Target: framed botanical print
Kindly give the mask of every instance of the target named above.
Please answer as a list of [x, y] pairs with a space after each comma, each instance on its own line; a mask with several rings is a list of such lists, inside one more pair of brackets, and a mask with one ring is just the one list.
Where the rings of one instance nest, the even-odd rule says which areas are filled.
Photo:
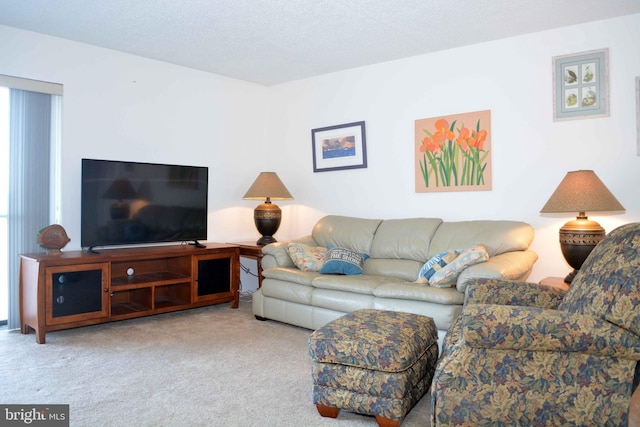
[[602, 117], [609, 116], [608, 49], [602, 49], [575, 54], [553, 57], [553, 88], [554, 110], [554, 121]]

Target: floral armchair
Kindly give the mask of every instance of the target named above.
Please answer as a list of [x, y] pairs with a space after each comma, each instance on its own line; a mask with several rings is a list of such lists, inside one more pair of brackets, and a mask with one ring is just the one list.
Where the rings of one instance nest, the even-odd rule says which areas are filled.
[[640, 277], [640, 222], [616, 228], [596, 246], [567, 291], [525, 282], [479, 280], [468, 288], [463, 312], [449, 330], [432, 384], [431, 426], [450, 425], [499, 426], [534, 425], [605, 425], [626, 426], [628, 422], [629, 401], [640, 375]]

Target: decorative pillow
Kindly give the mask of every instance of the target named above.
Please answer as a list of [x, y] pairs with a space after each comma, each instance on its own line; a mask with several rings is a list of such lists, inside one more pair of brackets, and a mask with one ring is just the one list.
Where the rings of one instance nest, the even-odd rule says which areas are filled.
[[429, 285], [432, 286], [441, 288], [448, 287], [455, 287], [456, 280], [460, 273], [467, 268], [473, 265], [486, 261], [489, 257], [485, 247], [481, 244], [478, 244], [464, 251], [451, 263], [434, 273], [429, 280]]
[[325, 262], [320, 271], [321, 274], [333, 274], [356, 275], [362, 274], [362, 270], [365, 260], [369, 258], [369, 255], [359, 253], [345, 248], [335, 247], [330, 244], [325, 258]]
[[443, 251], [434, 256], [425, 263], [418, 274], [418, 280], [415, 282], [422, 283], [427, 283], [432, 276], [439, 270], [446, 266], [453, 261], [458, 257], [459, 253], [458, 251]]
[[327, 252], [327, 249], [323, 247], [314, 247], [300, 243], [286, 243], [286, 249], [291, 259], [298, 268], [303, 271], [319, 271], [323, 266]]

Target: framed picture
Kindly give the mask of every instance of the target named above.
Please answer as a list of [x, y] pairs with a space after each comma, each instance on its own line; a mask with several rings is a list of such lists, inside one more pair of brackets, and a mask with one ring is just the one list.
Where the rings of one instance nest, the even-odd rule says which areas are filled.
[[319, 172], [361, 168], [367, 168], [365, 126], [365, 121], [357, 122], [315, 129], [312, 130], [313, 167], [314, 172]]
[[637, 155], [640, 156], [640, 77], [639, 75], [636, 79], [635, 89], [636, 99], [637, 124]]
[[602, 117], [609, 117], [608, 49], [602, 49], [582, 53], [553, 57], [553, 88], [554, 110], [554, 121]]
[[491, 175], [491, 114], [490, 110], [481, 111], [415, 120], [415, 186], [416, 192], [476, 191], [491, 190], [492, 186]]

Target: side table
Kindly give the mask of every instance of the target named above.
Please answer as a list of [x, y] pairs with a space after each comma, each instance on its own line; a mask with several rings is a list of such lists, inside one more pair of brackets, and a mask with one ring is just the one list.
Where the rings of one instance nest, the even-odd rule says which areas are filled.
[[262, 248], [264, 247], [253, 242], [237, 242], [235, 243], [229, 243], [231, 244], [239, 246], [239, 251], [240, 257], [244, 257], [256, 259], [257, 263], [258, 288], [260, 288], [262, 284], [262, 268], [261, 261], [263, 257]]
[[539, 283], [539, 284], [548, 286], [553, 287], [567, 291], [569, 288], [569, 284], [563, 281], [565, 280], [561, 277], [547, 277], [542, 279]]

